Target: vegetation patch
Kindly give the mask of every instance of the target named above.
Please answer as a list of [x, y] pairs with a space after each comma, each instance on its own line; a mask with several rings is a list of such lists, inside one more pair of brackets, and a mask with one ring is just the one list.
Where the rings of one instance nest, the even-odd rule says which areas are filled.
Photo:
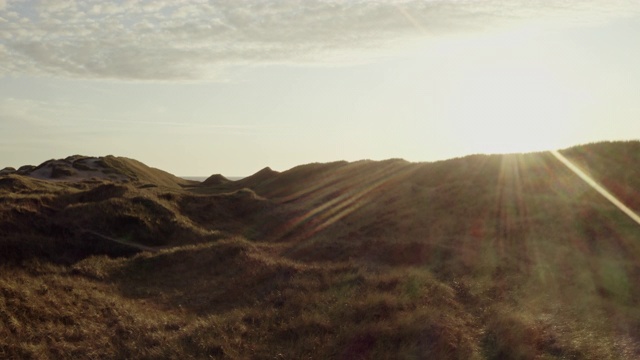
[[[106, 358], [327, 359], [628, 359], [640, 358], [640, 251], [637, 224], [546, 152], [521, 155], [478, 155], [441, 162], [414, 164], [400, 160], [347, 162], [303, 165], [281, 173], [265, 169], [241, 182], [214, 177], [206, 184], [192, 183], [130, 159], [113, 157], [95, 158], [75, 156], [0, 177], [0, 357], [10, 359]], [[562, 153], [634, 209], [639, 200], [638, 142], [594, 144], [566, 150]], [[57, 167], [64, 163], [79, 174], [95, 167], [116, 177], [68, 180], [69, 172], [58, 179], [30, 176], [30, 172]]]

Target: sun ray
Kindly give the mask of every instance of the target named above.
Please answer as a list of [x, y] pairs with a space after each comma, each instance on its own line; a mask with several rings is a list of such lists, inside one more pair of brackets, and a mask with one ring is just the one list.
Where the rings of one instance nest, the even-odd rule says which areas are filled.
[[551, 154], [579, 177], [587, 184], [608, 200], [610, 202], [634, 221], [640, 225], [640, 217], [632, 210], [623, 203], [616, 197], [598, 183], [558, 151], [554, 149]]
[[527, 234], [528, 209], [524, 197], [522, 169], [523, 165], [521, 155], [503, 155], [497, 184], [496, 207], [497, 214], [496, 221], [496, 239], [499, 253], [503, 254], [509, 252], [508, 247], [519, 246], [526, 246], [525, 238]]
[[[350, 171], [354, 169], [340, 170], [338, 174], [330, 176], [328, 182], [334, 185], [341, 182], [344, 192], [286, 223], [282, 228], [277, 231], [279, 238], [306, 225], [306, 230], [302, 232], [302, 238], [308, 238], [337, 222], [366, 204], [369, 196], [378, 191], [382, 191], [387, 186], [398, 183], [410, 175], [417, 168], [410, 166], [400, 167], [396, 164], [392, 163], [370, 174], [368, 181], [354, 185], [350, 179]], [[330, 190], [326, 182], [322, 184], [317, 184], [314, 191], [320, 191], [325, 188]], [[300, 193], [296, 196], [306, 196], [310, 193], [304, 194]], [[323, 193], [312, 195], [317, 196]]]

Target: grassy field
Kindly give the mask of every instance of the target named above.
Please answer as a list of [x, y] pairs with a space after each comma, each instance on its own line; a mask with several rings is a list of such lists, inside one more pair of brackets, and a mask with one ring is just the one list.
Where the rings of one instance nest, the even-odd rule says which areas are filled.
[[[0, 177], [0, 359], [166, 359], [634, 359], [640, 357], [640, 227], [547, 152], [513, 155], [476, 155], [433, 163], [410, 163], [402, 160], [343, 162], [304, 165], [279, 173], [267, 169], [236, 182], [217, 177], [204, 184], [185, 181], [130, 159], [107, 157], [102, 165], [131, 179], [125, 183], [99, 179], [72, 182], [43, 180], [15, 174]], [[591, 144], [567, 149], [560, 152], [635, 211], [640, 210], [640, 141]]]

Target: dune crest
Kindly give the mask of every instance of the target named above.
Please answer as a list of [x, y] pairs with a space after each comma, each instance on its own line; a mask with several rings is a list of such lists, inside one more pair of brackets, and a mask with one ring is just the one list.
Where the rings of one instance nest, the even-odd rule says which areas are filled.
[[[430, 163], [412, 163], [398, 159], [301, 165], [279, 173], [267, 168], [236, 182], [214, 174], [202, 183], [190, 182], [128, 158], [75, 156], [17, 169], [8, 169], [0, 177], [0, 354], [9, 358], [57, 358], [66, 356], [108, 358], [271, 358], [278, 354], [285, 358], [582, 359], [634, 359], [640, 352], [638, 304], [640, 300], [640, 241], [638, 225], [549, 152], [503, 155], [475, 155]], [[587, 144], [559, 151], [566, 159], [636, 213], [640, 212], [640, 141]]]

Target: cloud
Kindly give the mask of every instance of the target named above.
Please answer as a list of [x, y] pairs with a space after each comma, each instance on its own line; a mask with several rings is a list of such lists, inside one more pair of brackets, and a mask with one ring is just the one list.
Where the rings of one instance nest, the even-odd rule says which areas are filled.
[[579, 2], [514, 0], [508, 1], [408, 0], [375, 1], [300, 0], [262, 1], [258, 0], [210, 1], [121, 0], [112, 2], [89, 0], [48, 0], [37, 3], [7, 0], [0, 0], [0, 75], [48, 75], [72, 78], [139, 80], [194, 80], [214, 78], [230, 66], [282, 63], [311, 64], [365, 61], [409, 40], [446, 33], [492, 28], [542, 18], [557, 22], [592, 21], [638, 13], [640, 6], [635, 0], [600, 1], [590, 0]]

